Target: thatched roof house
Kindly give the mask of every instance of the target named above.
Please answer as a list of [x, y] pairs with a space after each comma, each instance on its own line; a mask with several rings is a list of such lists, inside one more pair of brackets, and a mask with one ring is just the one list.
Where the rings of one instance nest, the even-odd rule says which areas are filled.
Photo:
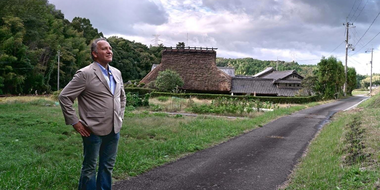
[[184, 81], [184, 86], [181, 88], [187, 91], [210, 92], [229, 93], [231, 89], [231, 76], [230, 76], [216, 67], [216, 53], [215, 48], [165, 48], [162, 54], [161, 64], [158, 65], [147, 74], [140, 82], [146, 84], [148, 84], [156, 79], [160, 71], [164, 71], [168, 69], [176, 71], [180, 75]]

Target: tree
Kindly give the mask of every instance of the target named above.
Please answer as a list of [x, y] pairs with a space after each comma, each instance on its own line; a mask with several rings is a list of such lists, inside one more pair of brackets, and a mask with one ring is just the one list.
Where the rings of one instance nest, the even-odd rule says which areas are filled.
[[368, 77], [365, 75], [356, 74], [356, 79], [357, 85], [356, 83], [356, 88], [363, 88], [365, 87], [361, 85], [362, 80]]
[[90, 44], [90, 42], [94, 39], [102, 37], [104, 37], [102, 32], [99, 33], [97, 29], [93, 27], [89, 19], [86, 18], [76, 17], [72, 20], [71, 26], [72, 25], [74, 29], [78, 31], [83, 33], [83, 36], [86, 40], [86, 44]]
[[0, 89], [1, 93], [9, 93], [14, 94], [23, 93], [23, 84], [29, 69], [32, 69], [27, 58], [27, 46], [23, 45], [23, 40], [25, 33], [25, 29], [22, 20], [17, 17], [9, 16], [3, 18], [4, 25], [0, 27], [0, 62], [2, 66], [0, 73]]
[[159, 46], [150, 46], [149, 50], [152, 55], [153, 53], [154, 59], [154, 64], [159, 64], [161, 61], [162, 56], [162, 52], [164, 49], [164, 45], [162, 44], [157, 45]]
[[121, 72], [123, 77], [123, 81], [141, 79], [146, 76], [147, 73], [151, 70], [152, 64], [159, 64], [161, 59], [156, 56], [161, 56], [161, 50], [163, 49], [163, 45], [149, 49], [146, 45], [132, 41], [127, 40], [116, 36], [113, 36], [107, 39], [113, 48], [113, 60], [110, 64], [118, 68]]
[[163, 71], [159, 72], [159, 73], [156, 80], [155, 81], [155, 87], [159, 89], [157, 90], [164, 91], [170, 91], [174, 90], [177, 86], [180, 88], [184, 85], [184, 81], [183, 80], [177, 72], [173, 71], [168, 69], [168, 70]]
[[357, 84], [356, 77], [356, 72], [355, 68], [348, 68], [347, 73], [347, 94], [352, 95], [352, 91], [356, 88]]
[[[360, 83], [362, 88], [369, 89], [371, 79], [370, 76], [364, 76], [367, 78], [362, 79]], [[375, 86], [379, 86], [380, 84], [380, 76], [375, 74], [375, 75], [372, 76], [372, 85]]]
[[316, 86], [317, 78], [316, 76], [307, 76], [309, 77], [305, 77], [302, 81], [301, 85], [303, 90], [306, 94], [305, 95], [309, 96], [313, 95], [313, 94], [315, 91]]
[[317, 73], [318, 81], [316, 85], [316, 90], [321, 94], [324, 99], [328, 99], [335, 98], [339, 95], [342, 95], [343, 93], [342, 87], [345, 79], [344, 68], [341, 61], [337, 61], [337, 59], [336, 58], [331, 56], [327, 60], [324, 56], [318, 64], [318, 69]]
[[179, 43], [175, 46], [179, 49], [184, 49], [185, 47], [185, 43], [183, 42], [177, 42]]

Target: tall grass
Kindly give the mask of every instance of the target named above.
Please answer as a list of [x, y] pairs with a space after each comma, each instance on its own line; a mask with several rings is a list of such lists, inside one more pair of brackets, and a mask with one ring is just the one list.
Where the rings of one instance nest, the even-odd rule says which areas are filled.
[[[37, 100], [27, 103], [18, 101], [0, 104], [0, 147], [0, 189], [76, 189], [82, 160], [82, 143], [81, 138], [70, 126], [66, 126], [60, 109], [54, 102], [43, 100]], [[120, 140], [117, 160], [114, 170], [114, 178], [118, 180], [137, 175], [150, 169], [191, 153], [214, 145], [263, 125], [268, 122], [280, 116], [289, 114], [306, 106], [295, 106], [285, 109], [285, 108], [263, 114], [255, 118], [237, 119], [233, 120], [220, 118], [196, 117], [176, 117], [163, 113], [151, 114], [145, 111], [135, 113], [126, 112]]]

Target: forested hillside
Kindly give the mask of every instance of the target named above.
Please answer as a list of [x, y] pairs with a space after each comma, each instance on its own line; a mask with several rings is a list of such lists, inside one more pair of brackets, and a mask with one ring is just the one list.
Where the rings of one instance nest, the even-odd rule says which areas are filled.
[[[0, 94], [13, 94], [48, 93], [57, 90], [58, 56], [58, 51], [60, 51], [60, 88], [62, 88], [69, 82], [76, 71], [92, 62], [89, 47], [90, 41], [95, 38], [103, 37], [102, 33], [93, 27], [89, 19], [76, 17], [71, 21], [67, 20], [62, 13], [46, 0], [0, 0]], [[149, 72], [151, 65], [160, 61], [160, 53], [162, 46], [149, 48], [145, 45], [133, 42], [117, 37], [110, 37], [109, 40], [114, 49], [114, 60], [111, 64], [121, 69], [124, 81], [135, 79], [140, 79]]]

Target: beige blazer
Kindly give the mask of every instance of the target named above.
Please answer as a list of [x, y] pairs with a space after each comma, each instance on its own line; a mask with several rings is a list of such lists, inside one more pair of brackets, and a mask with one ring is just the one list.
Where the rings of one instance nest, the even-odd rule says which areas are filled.
[[[111, 66], [109, 68], [116, 82], [114, 95], [112, 94], [105, 78], [98, 64], [95, 62], [77, 71], [73, 78], [62, 91], [59, 96], [60, 105], [67, 125], [72, 125], [80, 121], [86, 126], [89, 127], [94, 134], [102, 136], [109, 134], [113, 129], [115, 133], [119, 132], [122, 126], [122, 122], [124, 118], [124, 114], [126, 102], [125, 94], [121, 72], [117, 69]], [[73, 106], [75, 98], [78, 98], [79, 119]]]

